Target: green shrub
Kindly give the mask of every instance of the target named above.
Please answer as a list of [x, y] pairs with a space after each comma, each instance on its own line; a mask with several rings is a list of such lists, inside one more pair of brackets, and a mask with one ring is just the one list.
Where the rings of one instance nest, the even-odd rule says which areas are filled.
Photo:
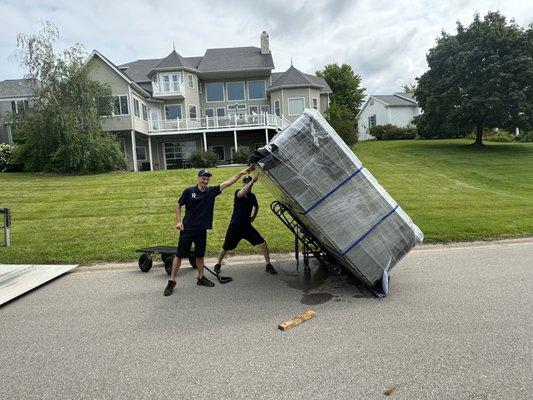
[[13, 170], [15, 166], [14, 146], [7, 144], [0, 144], [0, 172], [5, 172]]
[[233, 161], [234, 163], [238, 163], [247, 164], [250, 156], [251, 155], [250, 150], [246, 147], [238, 147], [237, 151], [234, 152]]
[[380, 140], [391, 140], [414, 139], [416, 136], [416, 128], [400, 127], [395, 126], [391, 124], [387, 124], [385, 125], [377, 125], [371, 128], [369, 133], [377, 139]]
[[519, 141], [520, 142], [533, 142], [533, 131], [520, 131], [519, 135], [517, 136], [515, 136], [515, 140]]
[[211, 149], [207, 151], [196, 151], [191, 154], [188, 160], [192, 167], [197, 168], [203, 168], [214, 167], [219, 160], [219, 155]]
[[486, 141], [503, 142], [512, 142], [515, 140], [514, 135], [504, 130], [497, 130], [499, 131], [490, 134], [485, 137]]

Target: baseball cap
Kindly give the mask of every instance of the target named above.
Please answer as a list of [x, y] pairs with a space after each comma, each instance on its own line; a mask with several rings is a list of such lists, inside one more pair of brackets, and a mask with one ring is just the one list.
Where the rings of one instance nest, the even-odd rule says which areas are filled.
[[198, 173], [198, 177], [205, 176], [211, 177], [213, 175], [206, 169], [200, 169]]

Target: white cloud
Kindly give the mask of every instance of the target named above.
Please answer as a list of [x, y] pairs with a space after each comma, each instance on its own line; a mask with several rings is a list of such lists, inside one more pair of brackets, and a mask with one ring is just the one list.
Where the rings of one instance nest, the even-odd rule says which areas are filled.
[[30, 1], [0, 0], [0, 79], [17, 78], [25, 72], [12, 57], [16, 50], [16, 33], [35, 33], [43, 20], [52, 20], [62, 33], [61, 48], [80, 42], [89, 50], [97, 49], [117, 64], [141, 58], [159, 58], [169, 53], [174, 42], [179, 53], [185, 56], [199, 56], [208, 48], [259, 45], [259, 35], [262, 30], [269, 31], [276, 70], [286, 70], [293, 58], [294, 66], [306, 72], [313, 73], [329, 62], [349, 63], [362, 78], [368, 93], [389, 93], [400, 90], [403, 84], [411, 82], [426, 70], [425, 55], [442, 29], [453, 33], [457, 19], [467, 25], [476, 11], [483, 15], [489, 10], [499, 10], [509, 18], [514, 18], [522, 27], [533, 22], [533, 3], [526, 0], [509, 1], [453, 0], [447, 2], [414, 0], [384, 1], [317, 0], [313, 1], [291, 1], [272, 0], [268, 2], [229, 0], [224, 2], [190, 1], [161, 1], [148, 3], [140, 0], [99, 1]]

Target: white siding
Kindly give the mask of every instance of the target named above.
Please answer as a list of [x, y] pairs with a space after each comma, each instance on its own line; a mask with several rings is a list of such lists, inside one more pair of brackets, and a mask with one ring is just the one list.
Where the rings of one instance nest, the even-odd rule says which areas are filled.
[[368, 125], [369, 117], [376, 114], [376, 125], [383, 125], [389, 123], [388, 111], [385, 105], [378, 101], [371, 99], [363, 110], [359, 116], [358, 121], [358, 128], [359, 140], [366, 140], [374, 138], [368, 134]]

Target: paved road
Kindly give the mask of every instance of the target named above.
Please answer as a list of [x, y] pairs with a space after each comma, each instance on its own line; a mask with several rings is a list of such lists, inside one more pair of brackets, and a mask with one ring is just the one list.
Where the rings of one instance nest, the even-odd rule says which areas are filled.
[[[329, 277], [317, 271], [309, 281], [302, 276], [292, 276], [294, 263], [284, 262], [279, 266], [283, 273], [275, 277], [266, 275], [259, 264], [226, 267], [225, 274], [235, 277], [235, 282], [210, 289], [196, 287], [192, 269], [181, 270], [176, 294], [166, 299], [161, 295], [167, 278], [162, 268], [157, 268], [149, 273], [123, 269], [73, 272], [0, 308], [0, 399], [174, 398], [183, 399], [265, 399], [278, 398], [301, 399], [384, 399], [384, 390], [393, 391], [389, 398], [404, 399], [527, 399], [532, 394], [531, 343], [533, 335], [531, 327], [533, 240], [512, 243], [460, 248], [435, 248], [413, 251], [391, 274], [391, 295], [379, 301], [349, 279]], [[284, 333], [276, 329], [277, 323], [310, 308], [317, 310], [317, 317]]]

